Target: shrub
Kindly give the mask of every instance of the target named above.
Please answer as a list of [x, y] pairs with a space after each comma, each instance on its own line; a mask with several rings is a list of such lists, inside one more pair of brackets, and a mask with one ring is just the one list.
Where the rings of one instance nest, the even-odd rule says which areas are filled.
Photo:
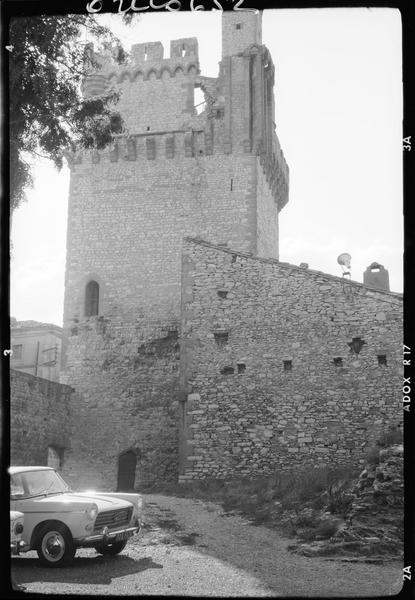
[[328, 487], [327, 494], [327, 508], [330, 513], [335, 514], [339, 514], [344, 518], [350, 510], [353, 500], [353, 496], [351, 493], [351, 482], [348, 480], [340, 480], [340, 481], [333, 483]]
[[323, 537], [323, 538], [327, 539], [331, 537], [335, 534], [337, 530], [337, 526], [334, 522], [328, 521], [322, 521], [315, 531], [315, 536]]
[[402, 444], [403, 440], [402, 430], [398, 427], [395, 426], [390, 428], [387, 431], [380, 435], [379, 439], [377, 441], [377, 445], [381, 447], [386, 447], [391, 446], [397, 444]]

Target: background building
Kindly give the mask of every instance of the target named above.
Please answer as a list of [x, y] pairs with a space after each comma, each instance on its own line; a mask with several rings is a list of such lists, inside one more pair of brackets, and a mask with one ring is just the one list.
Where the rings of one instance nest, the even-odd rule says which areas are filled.
[[46, 379], [58, 382], [59, 378], [61, 354], [62, 334], [62, 328], [53, 324], [42, 323], [34, 321], [17, 321], [11, 318], [11, 340], [13, 353], [11, 357], [11, 368], [36, 376]]

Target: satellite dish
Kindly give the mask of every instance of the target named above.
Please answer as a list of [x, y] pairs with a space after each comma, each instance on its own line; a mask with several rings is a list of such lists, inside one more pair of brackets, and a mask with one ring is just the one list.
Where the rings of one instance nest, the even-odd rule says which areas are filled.
[[338, 256], [337, 261], [339, 265], [348, 267], [349, 269], [351, 265], [351, 255], [347, 253], [343, 253]]
[[338, 256], [337, 261], [340, 266], [341, 266], [343, 273], [343, 277], [348, 275], [350, 279], [351, 259], [351, 255], [347, 253], [343, 253]]

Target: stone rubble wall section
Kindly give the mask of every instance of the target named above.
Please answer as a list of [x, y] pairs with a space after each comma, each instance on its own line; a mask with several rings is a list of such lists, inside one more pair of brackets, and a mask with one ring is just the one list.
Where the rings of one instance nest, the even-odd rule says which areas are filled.
[[[362, 462], [368, 446], [386, 429], [401, 422], [402, 352], [402, 298], [396, 294], [380, 292], [356, 283], [272, 260], [255, 258], [187, 238], [184, 245], [182, 288], [181, 384], [185, 400], [181, 420], [180, 481], [210, 477], [228, 477], [239, 474], [266, 473], [310, 465], [339, 464]], [[355, 337], [364, 342], [359, 354], [352, 353], [349, 345]], [[387, 355], [387, 366], [379, 365], [377, 355]], [[334, 358], [342, 360], [342, 365], [336, 366]]]
[[365, 468], [361, 473], [353, 491], [355, 496], [348, 516], [352, 523], [360, 521], [367, 524], [368, 520], [376, 520], [380, 512], [387, 512], [391, 518], [393, 512], [396, 508], [398, 517], [402, 519], [402, 512], [404, 493], [403, 468], [403, 445], [396, 445], [380, 450], [378, 464], [367, 464]]
[[117, 108], [123, 116], [126, 130], [129, 134], [157, 131], [181, 129], [186, 116], [194, 114], [194, 82], [199, 70], [198, 64], [193, 62], [188, 65], [178, 65], [176, 69], [171, 72], [167, 67], [161, 70], [151, 69], [145, 81], [143, 72], [139, 71], [130, 77], [127, 73], [119, 82], [114, 79], [109, 81], [121, 94]]
[[178, 432], [178, 349], [177, 322], [160, 326], [138, 319], [127, 324], [111, 320], [92, 317], [77, 325], [76, 333], [69, 337], [66, 368], [62, 376], [65, 381], [76, 382], [76, 395], [73, 401], [73, 415], [71, 441], [72, 450], [68, 453], [63, 473], [65, 477], [76, 489], [89, 488], [104, 490], [115, 490], [117, 485], [118, 457], [122, 453], [133, 448], [137, 456], [136, 485], [138, 489], [144, 483], [177, 478]]
[[64, 319], [66, 331], [84, 319], [85, 288], [89, 280], [96, 280], [100, 286], [99, 315], [125, 323], [145, 314], [151, 318], [157, 318], [162, 323], [172, 318], [179, 319], [180, 307], [180, 279], [182, 239], [184, 235], [198, 236], [242, 251], [256, 252], [256, 175], [258, 157], [245, 155], [238, 161], [232, 157], [206, 156], [186, 162], [180, 159], [116, 163], [111, 163], [108, 159], [94, 166], [93, 170], [86, 164], [76, 165], [71, 178], [67, 243]]
[[12, 400], [10, 407], [10, 459], [11, 465], [22, 466], [47, 465], [48, 445], [63, 450], [63, 457], [65, 461], [65, 453], [70, 445], [70, 427], [72, 387], [14, 370], [10, 370], [10, 376], [11, 396]]

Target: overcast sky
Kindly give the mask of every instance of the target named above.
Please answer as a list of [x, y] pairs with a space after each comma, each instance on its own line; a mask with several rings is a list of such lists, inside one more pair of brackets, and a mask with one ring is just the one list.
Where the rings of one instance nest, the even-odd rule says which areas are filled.
[[[263, 42], [270, 50], [276, 69], [275, 97], [277, 134], [290, 169], [289, 202], [280, 214], [280, 260], [296, 264], [307, 262], [311, 268], [337, 275], [342, 274], [336, 258], [340, 253], [347, 252], [352, 255], [352, 279], [361, 282], [365, 268], [376, 260], [389, 270], [391, 290], [401, 292], [403, 287], [402, 268], [403, 236], [402, 213], [402, 115], [401, 27], [399, 10], [386, 8], [287, 9], [263, 11]], [[45, 161], [36, 163], [35, 187], [28, 195], [28, 202], [15, 212], [12, 229], [13, 255], [11, 267], [11, 314], [19, 320], [32, 319], [62, 325], [69, 171], [65, 168], [59, 173]], [[122, 25], [117, 17], [103, 16], [122, 40], [128, 51], [132, 43], [161, 40], [168, 56], [170, 39], [197, 36], [199, 43], [201, 74], [217, 77], [221, 51], [221, 17], [219, 12], [200, 13], [146, 13], [130, 27]]]

